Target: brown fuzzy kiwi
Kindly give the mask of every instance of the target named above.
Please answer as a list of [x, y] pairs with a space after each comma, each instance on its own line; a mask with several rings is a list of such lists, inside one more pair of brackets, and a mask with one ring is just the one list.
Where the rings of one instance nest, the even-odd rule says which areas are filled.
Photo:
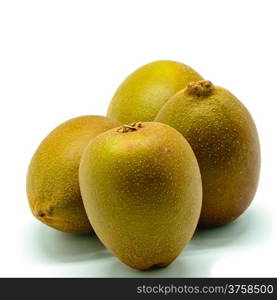
[[186, 86], [190, 82], [203, 79], [197, 72], [187, 65], [179, 62], [167, 60], [159, 60], [144, 65], [133, 72], [123, 81], [116, 91], [110, 103], [107, 116], [118, 120], [123, 123], [129, 123], [137, 121], [153, 121], [159, 111], [167, 100], [178, 91]]
[[218, 226], [229, 222], [235, 219], [245, 211], [253, 199], [257, 188], [260, 168], [260, 150], [258, 134], [252, 117], [244, 105], [232, 94], [227, 90], [218, 86], [214, 86], [210, 81], [204, 80], [188, 84], [186, 89], [180, 91], [167, 102], [156, 117], [156, 121], [162, 122], [176, 128], [189, 142], [197, 158], [201, 171], [203, 187], [203, 202], [199, 225], [205, 227]]
[[200, 171], [193, 151], [183, 136], [172, 127], [156, 122], [138, 122], [112, 129], [96, 137], [87, 147], [82, 157], [79, 172], [80, 187], [86, 211], [90, 221], [96, 233], [105, 246], [124, 263], [136, 269], [145, 270], [155, 266], [163, 267], [171, 263], [175, 259], [190, 240], [196, 227], [201, 210], [202, 190]]
[[34, 216], [42, 222], [49, 226], [61, 231], [73, 233], [86, 233], [93, 232], [84, 209], [81, 197], [78, 179], [78, 171], [80, 159], [85, 148], [94, 137], [103, 132], [119, 125], [118, 122], [102, 116], [82, 116], [66, 121], [52, 131], [42, 142], [39, 146], [34, 155], [29, 166], [27, 178], [27, 194], [31, 210]]

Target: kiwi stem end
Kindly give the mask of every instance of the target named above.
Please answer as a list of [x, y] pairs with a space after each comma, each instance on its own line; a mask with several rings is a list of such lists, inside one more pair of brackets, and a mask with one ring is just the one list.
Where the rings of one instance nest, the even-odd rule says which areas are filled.
[[212, 82], [211, 82], [207, 80], [200, 80], [202, 81], [193, 82], [189, 83], [186, 90], [189, 93], [187, 94], [193, 95], [199, 97], [205, 97], [211, 94], [213, 90], [214, 86], [213, 86]]

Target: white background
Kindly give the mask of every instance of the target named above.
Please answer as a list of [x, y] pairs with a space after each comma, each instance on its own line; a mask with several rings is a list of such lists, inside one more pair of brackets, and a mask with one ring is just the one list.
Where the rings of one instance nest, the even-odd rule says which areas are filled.
[[[277, 216], [276, 176], [277, 172], [277, 144], [276, 140], [277, 92], [276, 83], [277, 57], [276, 36], [277, 22], [275, 1], [187, 1], [183, 0], [95, 1], [51, 1], [8, 1], [0, 1], [0, 54], [1, 152], [0, 159], [1, 175], [0, 238], [0, 276], [32, 276], [39, 277], [52, 276], [109, 277], [142, 276], [181, 277], [226, 277], [249, 276], [254, 277], [277, 276], [276, 252], [277, 240], [276, 220]], [[131, 72], [143, 64], [157, 59], [171, 59], [189, 64], [207, 79], [230, 90], [247, 106], [256, 121], [262, 146], [262, 168], [259, 188], [253, 203], [246, 213], [233, 223], [220, 228], [197, 232], [191, 242], [174, 263], [165, 269], [143, 272], [133, 270], [124, 265], [109, 253], [96, 238], [62, 233], [43, 225], [31, 215], [26, 198], [25, 185], [27, 167], [33, 153], [40, 142], [55, 126], [72, 117], [88, 114], [105, 114], [109, 101], [120, 82]]]

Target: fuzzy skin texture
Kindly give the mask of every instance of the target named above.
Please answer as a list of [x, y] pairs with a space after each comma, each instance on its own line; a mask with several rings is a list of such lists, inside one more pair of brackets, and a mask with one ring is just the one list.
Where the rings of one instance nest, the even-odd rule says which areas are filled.
[[97, 235], [106, 247], [123, 262], [134, 269], [145, 270], [155, 266], [163, 267], [169, 264], [175, 259], [190, 240], [196, 228], [200, 213], [202, 198], [202, 188], [200, 171], [192, 149], [182, 135], [169, 126], [155, 122], [145, 122], [136, 130], [122, 130], [122, 127], [110, 130], [100, 135], [89, 144], [82, 157], [79, 172], [80, 187], [86, 211], [90, 221]]
[[156, 121], [162, 122], [176, 128], [189, 142], [197, 158], [201, 170], [203, 189], [203, 202], [199, 225], [203, 227], [211, 227], [225, 224], [235, 219], [245, 211], [253, 199], [257, 188], [260, 169], [260, 150], [258, 134], [253, 120], [249, 112], [235, 96], [222, 87], [214, 86], [209, 81], [200, 81], [189, 85], [187, 89], [180, 91], [169, 100], [157, 115]]
[[178, 62], [166, 60], [162, 60], [149, 63], [141, 67], [128, 76], [117, 89], [112, 99], [108, 109], [107, 116], [120, 121], [122, 123], [127, 123], [141, 121], [153, 121], [159, 111], [168, 99], [181, 89], [185, 88], [189, 82], [194, 81], [201, 80], [202, 78], [198, 73], [188, 66]]
[[29, 166], [27, 177], [27, 194], [31, 210], [34, 216], [42, 222], [58, 230], [66, 232], [83, 234], [93, 232], [84, 209], [81, 197], [78, 179], [78, 170], [81, 156], [85, 148], [91, 140], [100, 133], [119, 125], [118, 122], [102, 116], [82, 116], [67, 121], [56, 128], [45, 138], [39, 146], [34, 155]]

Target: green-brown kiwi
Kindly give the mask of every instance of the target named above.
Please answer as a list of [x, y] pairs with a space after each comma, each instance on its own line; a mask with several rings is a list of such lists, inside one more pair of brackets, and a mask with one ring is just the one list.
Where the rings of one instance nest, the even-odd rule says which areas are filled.
[[190, 67], [182, 63], [168, 60], [158, 60], [144, 65], [129, 75], [121, 84], [116, 91], [110, 103], [107, 115], [108, 117], [119, 120], [122, 123], [129, 123], [137, 121], [153, 121], [159, 111], [166, 101], [178, 91], [186, 86], [189, 82], [194, 81], [201, 80], [202, 78], [199, 74]]
[[124, 263], [136, 269], [143, 270], [156, 266], [164, 267], [175, 259], [190, 240], [196, 227], [201, 210], [202, 190], [200, 171], [194, 154], [184, 137], [175, 129], [167, 125], [155, 122], [144, 122], [125, 125], [108, 131], [95, 138], [87, 147], [82, 157], [79, 172], [79, 181], [85, 208], [90, 221], [96, 233], [105, 246]]
[[255, 194], [257, 188], [260, 168], [260, 150], [258, 134], [252, 117], [244, 105], [232, 94], [227, 90], [219, 86], [215, 86], [210, 82], [205, 80], [188, 84], [186, 89], [180, 91], [171, 98], [163, 107], [157, 116], [156, 121], [165, 123], [177, 129], [189, 142], [197, 158], [202, 176], [203, 190], [203, 202], [199, 225], [205, 227], [218, 226], [229, 222], [235, 219], [245, 211], [250, 204]]
[[83, 116], [71, 119], [63, 123], [53, 130], [42, 142], [39, 146], [34, 155], [29, 166], [27, 178], [27, 194], [31, 210], [34, 216], [42, 222], [49, 226], [64, 232], [77, 233], [86, 233], [93, 232], [84, 209], [81, 197], [78, 179], [78, 171], [80, 159], [85, 148], [94, 137], [103, 132], [119, 125], [117, 121], [101, 116]]

